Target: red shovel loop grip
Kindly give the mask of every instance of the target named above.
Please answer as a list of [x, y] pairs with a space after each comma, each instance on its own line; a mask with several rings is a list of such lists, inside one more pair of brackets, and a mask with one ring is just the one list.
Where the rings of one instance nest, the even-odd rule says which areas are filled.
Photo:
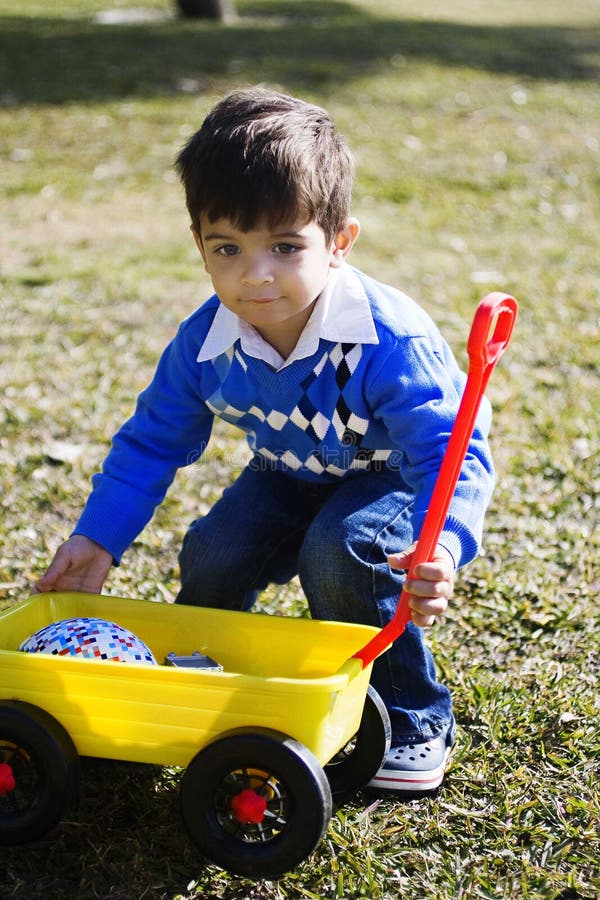
[[[407, 577], [411, 578], [417, 566], [431, 560], [439, 540], [473, 432], [480, 405], [492, 371], [510, 341], [518, 310], [517, 300], [510, 296], [497, 291], [483, 297], [476, 311], [467, 343], [469, 367], [464, 391], [415, 550]], [[411, 615], [407, 597], [401, 593], [394, 616], [386, 626], [360, 650], [353, 657], [361, 660], [364, 668], [383, 652], [402, 634]]]

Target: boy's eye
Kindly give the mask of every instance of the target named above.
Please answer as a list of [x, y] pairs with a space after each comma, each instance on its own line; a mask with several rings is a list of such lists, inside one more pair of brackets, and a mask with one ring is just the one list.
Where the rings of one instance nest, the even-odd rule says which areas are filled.
[[275, 245], [274, 250], [277, 253], [283, 255], [290, 255], [296, 252], [300, 249], [297, 245], [285, 242], [282, 242]]
[[226, 244], [228, 245], [223, 245], [217, 248], [218, 253], [224, 256], [231, 256], [235, 255], [238, 251], [237, 246], [232, 244]]

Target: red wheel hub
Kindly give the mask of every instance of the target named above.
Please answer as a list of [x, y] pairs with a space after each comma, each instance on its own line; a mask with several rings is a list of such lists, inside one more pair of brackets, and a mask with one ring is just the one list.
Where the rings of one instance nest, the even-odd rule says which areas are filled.
[[0, 797], [16, 788], [16, 783], [11, 766], [6, 763], [0, 763]]
[[231, 806], [236, 819], [242, 824], [260, 824], [263, 820], [265, 811], [267, 807], [267, 801], [261, 796], [251, 789], [245, 789], [231, 799]]

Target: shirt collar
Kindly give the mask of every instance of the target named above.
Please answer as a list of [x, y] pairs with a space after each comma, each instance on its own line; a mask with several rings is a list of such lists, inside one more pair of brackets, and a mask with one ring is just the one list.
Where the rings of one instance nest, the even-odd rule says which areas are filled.
[[367, 295], [359, 278], [350, 266], [345, 264], [338, 268], [330, 270], [327, 282], [291, 355], [286, 360], [251, 326], [220, 303], [215, 316], [198, 354], [197, 361], [202, 362], [215, 358], [225, 352], [239, 339], [245, 353], [263, 360], [278, 370], [299, 359], [315, 354], [320, 338], [338, 343], [379, 343]]

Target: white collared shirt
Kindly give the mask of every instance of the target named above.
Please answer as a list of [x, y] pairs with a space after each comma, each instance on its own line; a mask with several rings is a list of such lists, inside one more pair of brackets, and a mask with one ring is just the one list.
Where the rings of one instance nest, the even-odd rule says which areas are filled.
[[221, 304], [218, 309], [197, 357], [197, 362], [203, 362], [214, 358], [225, 352], [239, 339], [243, 350], [246, 354], [261, 359], [278, 371], [295, 361], [311, 356], [316, 352], [320, 339], [343, 343], [355, 343], [378, 344], [378, 339], [367, 295], [362, 284], [350, 266], [346, 264], [330, 271], [327, 282], [290, 356], [286, 360], [263, 338], [257, 330]]

